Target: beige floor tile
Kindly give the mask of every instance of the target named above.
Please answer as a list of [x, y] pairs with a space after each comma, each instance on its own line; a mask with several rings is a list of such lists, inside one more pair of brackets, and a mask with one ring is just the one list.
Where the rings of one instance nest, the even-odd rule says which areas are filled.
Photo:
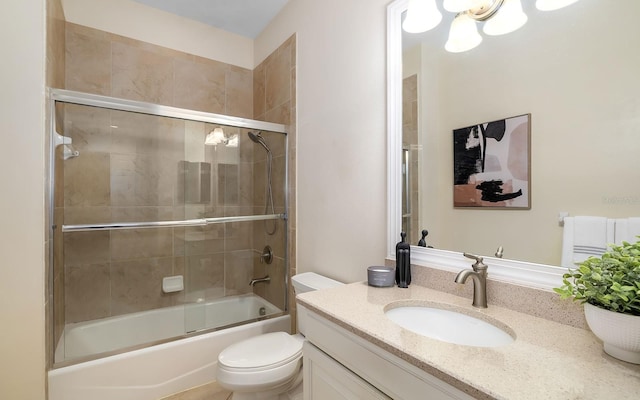
[[214, 382], [197, 387], [163, 398], [162, 400], [227, 400], [232, 393], [220, 387], [215, 381]]

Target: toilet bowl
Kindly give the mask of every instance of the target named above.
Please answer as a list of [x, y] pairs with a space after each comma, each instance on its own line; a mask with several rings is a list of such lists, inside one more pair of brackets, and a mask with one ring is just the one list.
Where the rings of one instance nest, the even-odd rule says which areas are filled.
[[[285, 332], [274, 332], [253, 337], [236, 343], [223, 350], [218, 356], [217, 371], [217, 381], [220, 386], [233, 392], [232, 400], [272, 400], [298, 398], [292, 395], [301, 392], [302, 370], [302, 346], [304, 339], [304, 333], [302, 327], [298, 327], [301, 334], [291, 335]], [[308, 272], [292, 276], [292, 283], [296, 294], [342, 285], [342, 283], [318, 274]]]

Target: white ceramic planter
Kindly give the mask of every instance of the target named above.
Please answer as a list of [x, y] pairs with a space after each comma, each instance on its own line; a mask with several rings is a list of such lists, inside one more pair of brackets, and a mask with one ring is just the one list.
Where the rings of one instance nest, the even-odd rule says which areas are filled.
[[640, 364], [640, 316], [619, 313], [607, 310], [585, 303], [584, 308], [586, 320], [590, 328], [595, 335], [604, 342], [604, 351], [608, 354], [618, 359], [635, 364]]

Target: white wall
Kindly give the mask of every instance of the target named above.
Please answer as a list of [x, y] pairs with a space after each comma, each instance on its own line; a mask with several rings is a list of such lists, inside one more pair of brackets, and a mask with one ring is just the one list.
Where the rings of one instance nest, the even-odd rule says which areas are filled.
[[239, 35], [222, 30], [129, 0], [62, 0], [65, 16], [67, 21], [176, 50], [181, 51], [230, 64], [249, 69], [254, 69], [253, 54], [253, 40]]
[[45, 399], [45, 362], [44, 261], [44, 99], [44, 66], [45, 61], [44, 0], [9, 0], [4, 2], [0, 16], [0, 47], [3, 51], [0, 67], [0, 135], [3, 144], [0, 165], [2, 194], [0, 198], [0, 350], [0, 399]]
[[257, 63], [293, 33], [297, 33], [297, 232], [297, 266], [299, 272], [310, 271], [318, 272], [342, 281], [366, 280], [366, 266], [383, 263], [386, 252], [386, 6], [390, 0], [291, 0], [269, 27], [255, 40], [255, 59]]

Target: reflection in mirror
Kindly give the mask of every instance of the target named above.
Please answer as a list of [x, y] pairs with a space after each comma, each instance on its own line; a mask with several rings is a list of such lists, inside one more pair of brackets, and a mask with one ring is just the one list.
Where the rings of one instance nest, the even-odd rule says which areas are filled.
[[[504, 258], [559, 266], [562, 249], [562, 227], [557, 219], [560, 212], [616, 218], [640, 216], [640, 139], [640, 78], [640, 26], [635, 18], [640, 12], [640, 0], [603, 1], [581, 0], [563, 9], [547, 12], [536, 9], [533, 2], [522, 2], [529, 21], [517, 31], [501, 36], [486, 36], [478, 47], [463, 53], [449, 53], [444, 48], [453, 14], [444, 10], [438, 0], [444, 21], [436, 28], [421, 35], [403, 33], [403, 97], [403, 147], [409, 154], [408, 170], [412, 182], [405, 181], [410, 217], [403, 218], [410, 243], [416, 245], [423, 229], [429, 230], [429, 244], [437, 248], [492, 256], [500, 245], [504, 247]], [[531, 113], [531, 210], [453, 208], [453, 130], [478, 123]]]

